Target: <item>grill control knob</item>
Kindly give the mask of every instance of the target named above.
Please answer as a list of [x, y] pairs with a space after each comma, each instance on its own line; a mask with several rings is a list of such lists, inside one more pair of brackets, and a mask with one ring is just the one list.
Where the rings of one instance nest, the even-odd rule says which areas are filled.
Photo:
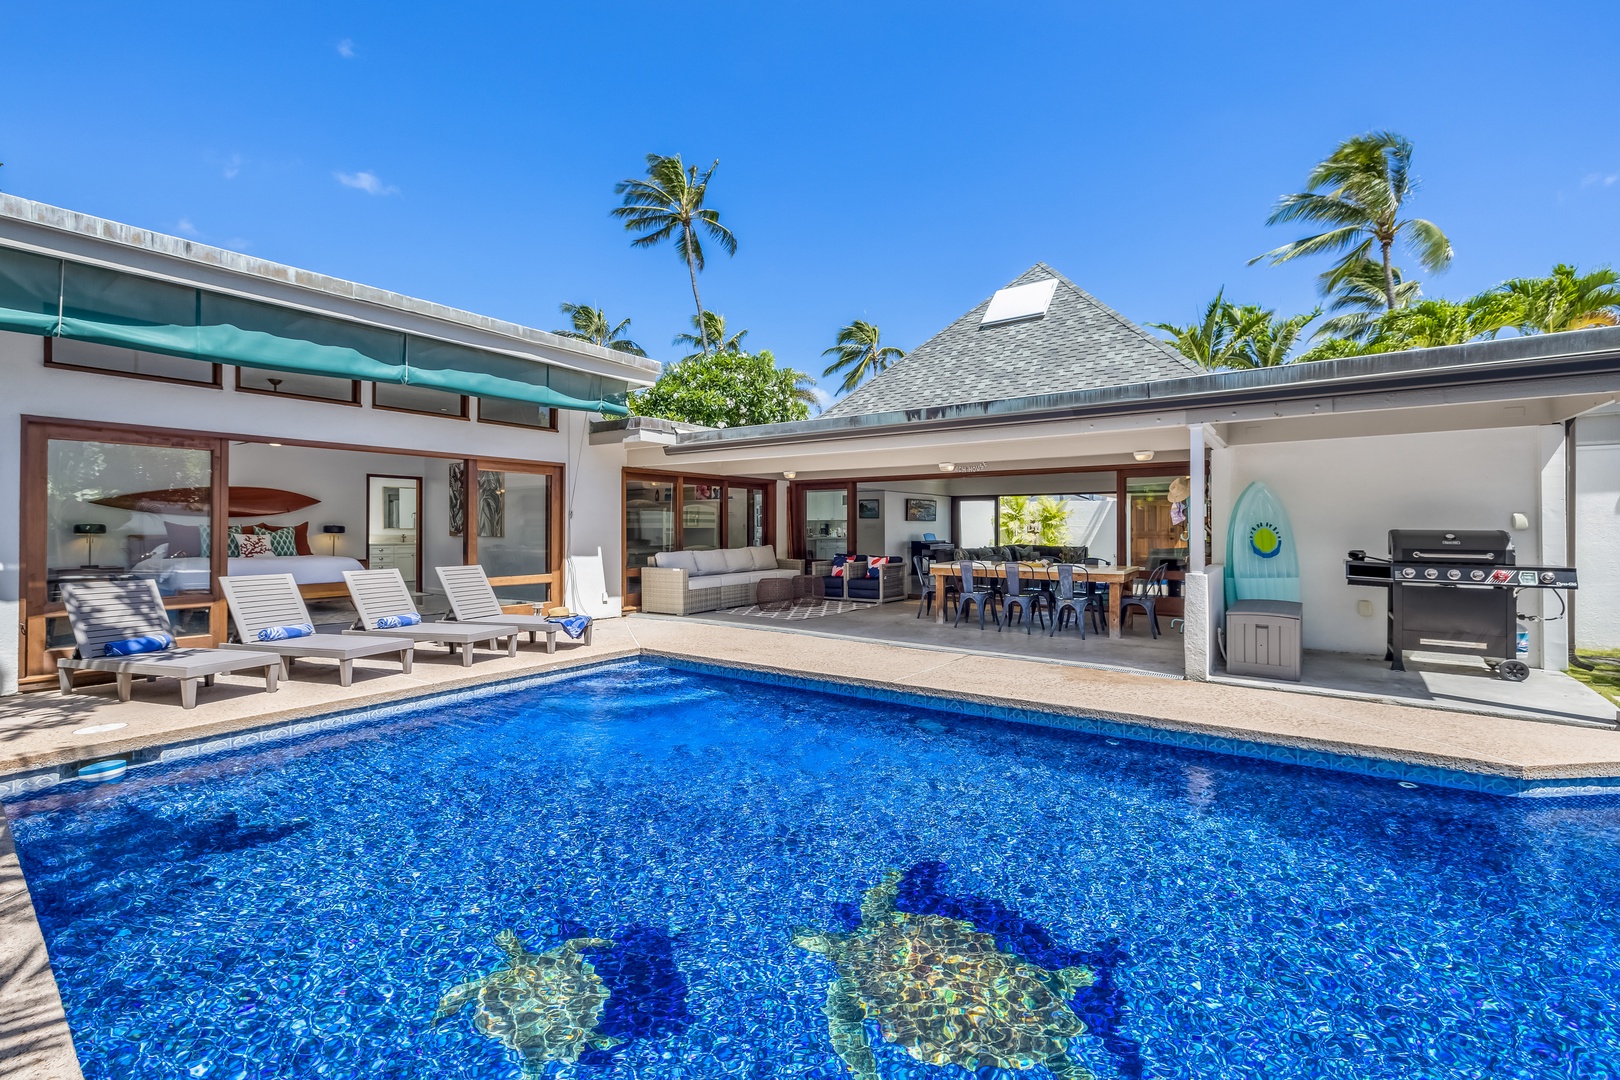
[[1471, 579], [1475, 581], [1482, 581], [1485, 579], [1486, 575], [1485, 571], [1479, 569], [1475, 569], [1470, 572]]
[[1416, 576], [1416, 570], [1411, 567], [1406, 567], [1401, 570], [1402, 577], [1410, 579]]
[[1556, 580], [1556, 576], [1553, 572], [1547, 571], [1543, 571], [1540, 575], [1541, 582], [1548, 585], [1553, 584]]
[[1455, 581], [1461, 579], [1461, 571], [1455, 568], [1447, 570], [1447, 577], [1451, 580]]
[[1434, 580], [1438, 578], [1438, 571], [1433, 567], [1425, 569], [1424, 573], [1425, 579]]

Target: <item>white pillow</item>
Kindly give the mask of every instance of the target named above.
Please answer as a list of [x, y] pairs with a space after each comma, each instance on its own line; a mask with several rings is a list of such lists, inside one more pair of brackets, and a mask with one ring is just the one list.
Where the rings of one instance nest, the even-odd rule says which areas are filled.
[[654, 557], [655, 565], [660, 568], [683, 569], [690, 572], [695, 570], [696, 566], [693, 552], [685, 551], [668, 551], [657, 553]]
[[703, 575], [724, 573], [727, 569], [726, 554], [724, 550], [700, 550], [693, 553], [696, 565], [696, 574]]
[[774, 548], [767, 546], [757, 546], [748, 548], [752, 561], [752, 569], [757, 570], [777, 570], [777, 558]]
[[753, 558], [748, 548], [729, 548], [724, 550], [726, 569], [728, 573], [744, 571], [749, 571], [753, 569]]

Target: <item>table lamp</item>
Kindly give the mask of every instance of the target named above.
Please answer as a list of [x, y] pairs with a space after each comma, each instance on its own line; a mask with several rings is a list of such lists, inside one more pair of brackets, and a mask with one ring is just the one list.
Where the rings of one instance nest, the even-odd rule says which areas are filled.
[[103, 523], [80, 523], [73, 526], [74, 535], [83, 535], [87, 541], [87, 561], [81, 568], [95, 568], [95, 564], [93, 551], [94, 537], [107, 533], [107, 526]]
[[330, 546], [329, 555], [335, 555], [335, 549], [338, 537], [346, 532], [346, 527], [341, 524], [328, 524], [323, 527], [323, 533], [330, 537]]

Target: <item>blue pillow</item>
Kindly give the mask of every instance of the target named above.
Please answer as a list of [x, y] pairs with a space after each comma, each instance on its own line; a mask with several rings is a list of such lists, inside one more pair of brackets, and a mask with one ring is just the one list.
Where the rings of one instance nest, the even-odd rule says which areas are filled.
[[104, 657], [122, 657], [168, 650], [175, 646], [175, 639], [169, 634], [160, 632], [132, 638], [106, 642], [102, 648]]
[[376, 628], [381, 629], [389, 629], [415, 625], [421, 622], [421, 615], [414, 613], [379, 617], [376, 622]]
[[311, 623], [267, 627], [260, 630], [257, 635], [257, 639], [262, 642], [267, 642], [295, 638], [312, 635], [315, 631]]

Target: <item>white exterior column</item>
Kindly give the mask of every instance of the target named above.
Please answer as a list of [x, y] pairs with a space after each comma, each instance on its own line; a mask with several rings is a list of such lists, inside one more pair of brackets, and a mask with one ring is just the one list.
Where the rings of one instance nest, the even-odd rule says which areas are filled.
[[[1569, 565], [1568, 536], [1567, 457], [1565, 431], [1563, 425], [1544, 425], [1539, 428], [1540, 458], [1539, 549], [1533, 559], [1542, 565], [1557, 566]], [[1556, 621], [1544, 621], [1537, 624], [1540, 644], [1540, 662], [1544, 669], [1562, 671], [1568, 668], [1569, 622], [1567, 617]], [[1528, 613], [1539, 613], [1544, 619], [1560, 613], [1560, 599], [1549, 590], [1531, 590], [1519, 595], [1519, 609]], [[1532, 561], [1521, 554], [1520, 561]]]
[[1184, 619], [1184, 671], [1187, 678], [1206, 682], [1211, 671], [1213, 621], [1210, 610], [1210, 578], [1207, 572], [1206, 530], [1205, 424], [1189, 424], [1189, 462], [1190, 488], [1186, 526], [1188, 531], [1189, 557], [1183, 585]]
[[1207, 554], [1205, 541], [1206, 513], [1205, 425], [1195, 423], [1189, 427], [1189, 449], [1190, 493], [1187, 524], [1189, 543], [1189, 560], [1187, 568], [1189, 572], [1204, 572], [1207, 564]]

